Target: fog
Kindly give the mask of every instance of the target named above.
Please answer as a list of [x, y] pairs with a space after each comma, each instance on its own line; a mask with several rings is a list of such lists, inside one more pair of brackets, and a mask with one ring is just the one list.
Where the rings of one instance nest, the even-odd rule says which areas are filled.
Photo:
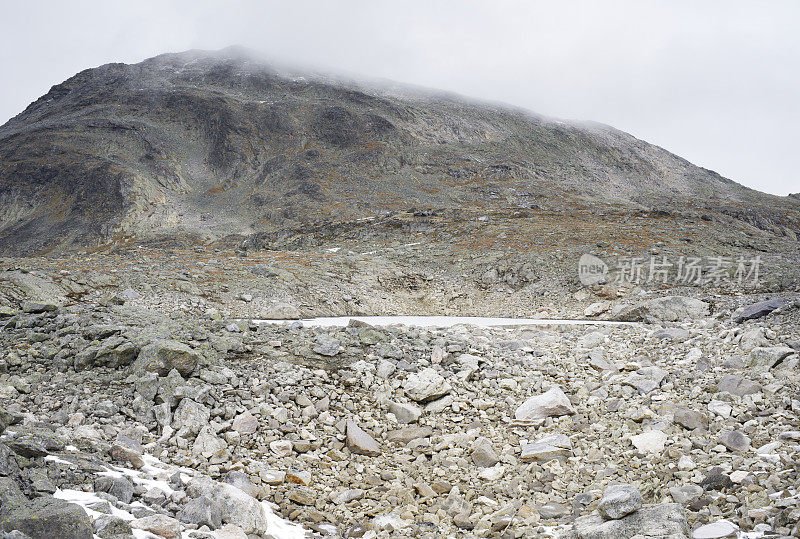
[[135, 62], [157, 54], [195, 48], [216, 49], [236, 44], [262, 51], [273, 58], [366, 77], [385, 78], [513, 104], [552, 116], [600, 121], [629, 132], [750, 187], [780, 195], [800, 191], [800, 182], [794, 162], [800, 111], [800, 31], [800, 2], [682, 1], [479, 2], [426, 0], [421, 2], [309, 1], [141, 1], [127, 3], [102, 1], [4, 3], [0, 9], [0, 124], [16, 114], [51, 87], [83, 69], [114, 61]]

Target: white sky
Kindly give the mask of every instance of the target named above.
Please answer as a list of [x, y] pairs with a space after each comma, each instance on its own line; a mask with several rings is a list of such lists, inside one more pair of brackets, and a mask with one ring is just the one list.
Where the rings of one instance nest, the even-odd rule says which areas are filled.
[[780, 195], [800, 191], [800, 176], [795, 165], [800, 119], [800, 1], [676, 0], [497, 1], [373, 1], [237, 0], [219, 1], [15, 1], [0, 0], [0, 122], [6, 121], [47, 90], [82, 69], [114, 61], [135, 62], [160, 53], [197, 48], [217, 49], [237, 43], [261, 51], [279, 60], [302, 63], [364, 76], [386, 78], [515, 104], [549, 116], [600, 121], [629, 132], [750, 187]]

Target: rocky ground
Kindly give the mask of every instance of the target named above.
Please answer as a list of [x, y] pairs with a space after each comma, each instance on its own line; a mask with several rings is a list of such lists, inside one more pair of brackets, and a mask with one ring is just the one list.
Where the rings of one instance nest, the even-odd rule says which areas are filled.
[[[461, 325], [445, 328], [373, 327], [358, 323], [342, 328], [317, 328], [296, 323], [256, 324], [247, 310], [254, 302], [235, 277], [265, 266], [283, 283], [293, 283], [287, 253], [251, 253], [246, 257], [222, 252], [215, 263], [198, 255], [195, 268], [177, 275], [170, 266], [189, 258], [165, 255], [157, 261], [106, 254], [68, 260], [31, 259], [7, 261], [3, 282], [0, 382], [3, 433], [0, 448], [0, 524], [13, 537], [147, 537], [294, 537], [298, 532], [285, 519], [320, 537], [396, 537], [783, 537], [800, 535], [799, 453], [800, 447], [800, 295], [791, 290], [733, 295], [719, 289], [677, 290], [563, 287], [545, 301], [560, 300], [564, 308], [530, 307], [526, 314], [582, 315], [589, 305], [608, 303], [604, 316], [635, 321], [629, 325], [484, 328]], [[280, 309], [278, 318], [309, 314], [304, 307], [261, 291], [265, 308]], [[168, 268], [173, 278], [148, 289], [132, 276], [165, 274]], [[225, 283], [207, 287], [219, 265], [229, 273]], [[333, 313], [349, 301], [332, 293]], [[313, 271], [319, 259], [295, 251], [295, 260], [306, 256]], [[477, 292], [484, 273], [468, 274]], [[504, 282], [503, 287], [527, 289], [535, 285]], [[341, 263], [331, 251], [326, 268]], [[393, 284], [413, 296], [414, 286]]]

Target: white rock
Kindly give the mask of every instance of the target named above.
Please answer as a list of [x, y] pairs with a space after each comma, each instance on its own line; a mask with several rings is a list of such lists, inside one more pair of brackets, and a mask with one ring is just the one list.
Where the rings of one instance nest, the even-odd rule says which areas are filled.
[[664, 449], [667, 438], [667, 435], [660, 431], [656, 430], [652, 430], [641, 434], [629, 437], [632, 443], [640, 452], [647, 453], [660, 453]]
[[738, 534], [739, 527], [726, 520], [721, 520], [697, 528], [692, 534], [692, 539], [719, 539], [728, 537], [732, 537]]
[[569, 415], [575, 413], [568, 398], [560, 388], [554, 387], [543, 394], [531, 397], [522, 404], [515, 412], [515, 419], [519, 421], [535, 421], [554, 416]]

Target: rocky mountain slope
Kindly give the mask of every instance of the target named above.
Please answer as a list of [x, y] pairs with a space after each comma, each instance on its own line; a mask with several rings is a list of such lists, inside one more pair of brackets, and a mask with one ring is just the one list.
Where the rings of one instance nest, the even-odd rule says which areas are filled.
[[81, 72], [54, 88], [0, 128], [0, 249], [7, 254], [43, 253], [70, 247], [89, 247], [132, 239], [171, 236], [203, 241], [307, 227], [312, 224], [348, 222], [410, 210], [558, 210], [612, 204], [619, 207], [725, 213], [765, 229], [800, 231], [800, 203], [796, 198], [771, 196], [753, 191], [627, 134], [604, 125], [559, 121], [502, 105], [471, 101], [457, 96], [386, 83], [356, 83], [327, 75], [280, 68], [236, 48], [216, 52], [198, 51], [162, 55], [134, 65], [110, 64]]

